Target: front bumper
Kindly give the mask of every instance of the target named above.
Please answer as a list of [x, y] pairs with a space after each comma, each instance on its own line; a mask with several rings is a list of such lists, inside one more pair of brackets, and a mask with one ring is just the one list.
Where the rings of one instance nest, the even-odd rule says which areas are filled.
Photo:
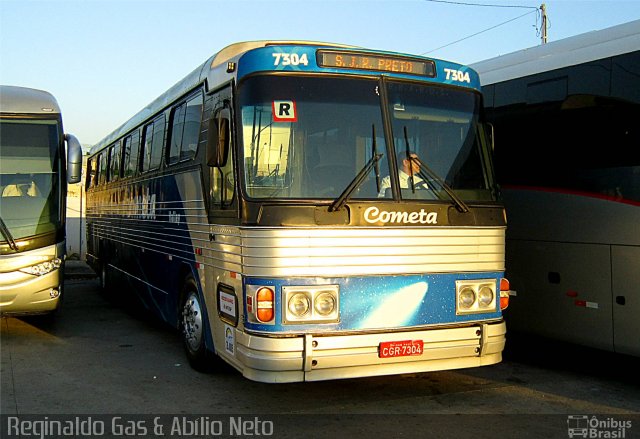
[[[385, 333], [327, 336], [317, 335], [307, 335], [289, 338], [268, 338], [237, 331], [234, 365], [240, 369], [245, 377], [260, 382], [285, 382], [312, 381], [422, 372], [483, 366], [500, 362], [506, 339], [506, 327], [504, 320], [461, 327]], [[378, 350], [382, 341], [423, 340], [424, 346], [422, 355], [404, 357], [380, 358]]]
[[0, 273], [0, 314], [5, 315], [18, 315], [41, 314], [50, 312], [56, 310], [59, 305], [62, 294], [63, 273], [63, 269], [56, 269], [51, 272], [41, 276], [36, 276], [16, 271], [5, 273]]

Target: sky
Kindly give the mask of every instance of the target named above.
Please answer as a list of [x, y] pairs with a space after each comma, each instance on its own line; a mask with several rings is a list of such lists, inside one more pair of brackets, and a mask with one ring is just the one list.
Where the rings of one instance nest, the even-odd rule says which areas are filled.
[[[540, 1], [462, 0], [259, 0], [0, 0], [0, 83], [48, 90], [55, 96], [62, 109], [65, 131], [76, 135], [84, 146], [96, 143], [222, 48], [234, 42], [267, 39], [288, 39], [333, 42], [431, 57], [468, 64], [538, 45], [541, 41]], [[640, 0], [546, 0], [548, 42], [640, 19]], [[470, 7], [469, 3], [493, 5]]]

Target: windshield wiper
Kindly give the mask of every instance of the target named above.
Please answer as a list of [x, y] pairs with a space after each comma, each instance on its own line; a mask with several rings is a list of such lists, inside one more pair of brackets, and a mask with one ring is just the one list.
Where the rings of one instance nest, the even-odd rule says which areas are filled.
[[2, 218], [0, 216], [0, 231], [7, 242], [10, 248], [16, 252], [20, 251], [19, 250], [17, 245], [11, 233]]
[[[407, 131], [407, 127], [404, 126], [405, 145], [407, 149], [407, 159], [411, 162], [409, 163], [416, 162], [419, 166], [421, 172], [417, 173], [423, 180], [427, 181], [429, 180], [437, 182], [452, 200], [457, 210], [463, 213], [469, 212], [469, 207], [458, 197], [450, 186], [435, 172], [431, 169], [418, 158], [411, 156], [409, 152], [409, 144]], [[411, 173], [413, 174], [412, 168], [410, 165]], [[412, 188], [415, 192], [415, 187]], [[430, 178], [425, 178], [427, 176]]]
[[378, 192], [380, 189], [380, 174], [378, 162], [383, 157], [383, 153], [378, 154], [377, 149], [375, 133], [375, 125], [372, 125], [372, 157], [364, 166], [347, 186], [340, 196], [336, 198], [329, 208], [329, 212], [332, 212], [340, 210], [348, 200], [351, 195], [365, 180], [371, 169], [375, 167], [376, 181], [376, 185]]

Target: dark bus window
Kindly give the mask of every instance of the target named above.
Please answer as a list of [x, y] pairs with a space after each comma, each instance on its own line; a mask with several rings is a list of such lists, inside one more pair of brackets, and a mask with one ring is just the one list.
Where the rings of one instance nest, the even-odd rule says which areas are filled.
[[164, 114], [153, 122], [153, 141], [151, 147], [150, 160], [149, 169], [155, 169], [159, 168], [161, 161], [164, 141], [165, 129], [165, 119]]
[[104, 151], [100, 153], [98, 161], [99, 165], [99, 177], [98, 184], [101, 185], [105, 184], [107, 180], [106, 181], [107, 173], [107, 151]]
[[110, 154], [110, 173], [108, 181], [114, 181], [118, 180], [120, 176], [121, 152], [121, 143], [117, 142], [115, 145], [110, 148], [111, 153]]
[[167, 158], [167, 163], [172, 164], [178, 162], [180, 159], [180, 152], [183, 132], [186, 103], [184, 103], [174, 109], [172, 119], [171, 139], [169, 146], [169, 152]]
[[197, 150], [199, 138], [203, 104], [202, 94], [200, 94], [173, 110], [171, 138], [168, 148], [167, 162], [170, 164], [193, 158]]
[[139, 139], [139, 135], [137, 131], [124, 139], [123, 148], [123, 157], [122, 161], [123, 165], [123, 177], [131, 177], [137, 174], [138, 168]]
[[194, 157], [197, 150], [199, 138], [203, 104], [203, 99], [201, 93], [187, 102], [183, 135], [182, 137], [181, 160], [189, 159]]
[[141, 153], [143, 157], [142, 171], [145, 172], [150, 169], [151, 157], [153, 138], [153, 123], [150, 123], [145, 127], [144, 132], [143, 145]]

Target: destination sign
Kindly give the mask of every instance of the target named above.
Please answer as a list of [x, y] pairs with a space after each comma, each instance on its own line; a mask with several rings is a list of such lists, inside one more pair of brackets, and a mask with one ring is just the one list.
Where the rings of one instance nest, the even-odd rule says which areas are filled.
[[425, 76], [431, 77], [435, 77], [435, 62], [428, 60], [421, 60], [413, 58], [395, 56], [377, 55], [346, 51], [330, 51], [322, 50], [318, 52], [318, 65], [322, 67], [329, 67], [345, 69], [370, 70], [409, 74]]

